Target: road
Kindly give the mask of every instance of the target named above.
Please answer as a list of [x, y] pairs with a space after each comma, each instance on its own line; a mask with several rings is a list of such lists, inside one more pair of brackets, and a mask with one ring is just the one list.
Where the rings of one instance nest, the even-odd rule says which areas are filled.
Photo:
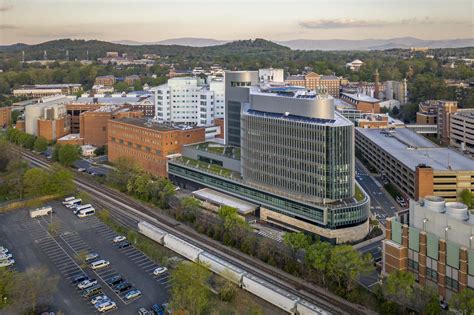
[[[127, 220], [145, 220], [154, 224], [160, 228], [179, 237], [188, 242], [205, 250], [214, 255], [226, 260], [242, 269], [252, 273], [281, 288], [286, 291], [323, 308], [334, 314], [364, 314], [372, 312], [359, 305], [353, 304], [321, 288], [315, 286], [302, 279], [289, 275], [258, 260], [221, 244], [206, 237], [170, 218], [145, 205], [134, 200], [127, 196], [91, 181], [91, 180], [81, 176], [76, 176], [76, 183], [79, 189], [87, 191], [96, 201], [106, 201], [114, 206], [110, 208], [113, 213], [118, 213]], [[22, 150], [23, 156], [32, 163], [45, 168], [49, 167], [49, 162], [26, 151]]]

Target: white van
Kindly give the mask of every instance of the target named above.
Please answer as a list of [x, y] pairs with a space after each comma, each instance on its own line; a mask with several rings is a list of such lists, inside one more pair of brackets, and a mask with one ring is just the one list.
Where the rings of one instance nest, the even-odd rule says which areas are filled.
[[62, 203], [68, 208], [73, 208], [81, 204], [82, 203], [82, 199], [78, 198], [65, 202]]
[[77, 214], [77, 215], [79, 218], [83, 218], [89, 216], [91, 216], [95, 214], [95, 209], [92, 207], [89, 208], [80, 210]]
[[75, 199], [77, 199], [73, 196], [69, 197], [66, 197], [62, 203], [64, 204], [64, 205], [73, 200]]
[[106, 267], [110, 265], [110, 262], [102, 259], [100, 260], [90, 263], [91, 269], [95, 270]]

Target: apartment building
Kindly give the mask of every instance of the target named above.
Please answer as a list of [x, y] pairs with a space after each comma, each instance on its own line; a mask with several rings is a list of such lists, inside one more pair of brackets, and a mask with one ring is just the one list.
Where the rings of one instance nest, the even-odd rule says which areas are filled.
[[474, 158], [474, 109], [459, 109], [457, 112], [450, 116], [450, 145], [457, 148], [461, 151], [469, 154]]
[[448, 301], [452, 294], [467, 288], [474, 289], [474, 242], [473, 238], [474, 220], [474, 210], [469, 211], [466, 205], [458, 202], [447, 202], [439, 196], [426, 196], [418, 201], [410, 200], [409, 219], [409, 225], [400, 223], [397, 218], [388, 218], [386, 225], [386, 237], [383, 243], [383, 267], [382, 274], [387, 275], [396, 270], [400, 270], [413, 273], [418, 283], [423, 286], [431, 286], [437, 288], [439, 295], [444, 299]]
[[44, 97], [56, 95], [73, 95], [78, 93], [82, 91], [82, 87], [81, 84], [44, 84], [42, 85], [38, 84], [36, 85], [24, 85], [17, 89], [13, 89], [13, 95], [20, 97]]
[[355, 142], [358, 153], [362, 156], [402, 192], [407, 196], [416, 200], [427, 195], [434, 195], [442, 197], [449, 201], [456, 201], [460, 192], [465, 189], [474, 191], [474, 160], [467, 157], [454, 150], [439, 146], [413, 131], [407, 128], [397, 128], [392, 130], [368, 128], [356, 128]]
[[285, 81], [288, 85], [297, 86], [301, 86], [313, 90], [318, 90], [322, 92], [326, 92], [332, 96], [338, 98], [339, 96], [341, 84], [340, 83], [340, 78], [333, 75], [325, 76], [327, 75], [320, 75], [314, 72], [310, 72], [306, 74], [296, 75], [292, 75], [288, 77]]
[[133, 117], [138, 118], [143, 117], [143, 112], [139, 111], [133, 111], [132, 106], [123, 105], [121, 106], [113, 105], [111, 106], [103, 106], [99, 108], [81, 113], [79, 117], [80, 131], [80, 138], [82, 138], [85, 144], [89, 144], [98, 147], [105, 145], [108, 141], [108, 119], [116, 119], [126, 117]]
[[134, 82], [141, 82], [141, 80], [139, 76], [137, 75], [128, 75], [130, 76], [126, 76], [123, 81], [124, 81], [124, 83], [130, 86], [132, 86], [136, 83]]
[[214, 124], [214, 119], [224, 117], [225, 110], [224, 82], [222, 77], [207, 77], [207, 79], [203, 79], [199, 77], [174, 77], [165, 84], [149, 89], [154, 94], [155, 102], [155, 119], [159, 122], [167, 122], [181, 124], [191, 124], [199, 126], [209, 126]]
[[205, 141], [205, 128], [198, 127], [180, 126], [168, 124], [161, 124], [143, 119], [131, 118], [119, 118], [108, 121], [108, 155], [109, 161], [113, 162], [120, 157], [128, 157], [134, 160], [148, 172], [157, 176], [167, 176], [167, 164], [168, 155], [180, 153], [183, 145]]
[[348, 93], [341, 93], [340, 98], [351, 105], [355, 106], [355, 109], [363, 113], [380, 113], [380, 100], [365, 94], [355, 93], [356, 94]]

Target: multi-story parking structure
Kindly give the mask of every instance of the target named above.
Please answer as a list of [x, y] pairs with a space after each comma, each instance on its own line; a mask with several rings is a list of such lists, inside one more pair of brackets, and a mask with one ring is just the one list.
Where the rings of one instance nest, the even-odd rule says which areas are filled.
[[429, 195], [434, 195], [442, 197], [449, 201], [455, 201], [462, 190], [467, 189], [474, 192], [474, 161], [454, 150], [438, 146], [424, 137], [407, 128], [397, 128], [392, 130], [371, 128], [356, 128], [356, 151], [362, 156], [394, 185], [408, 197], [416, 199]]
[[450, 116], [450, 144], [463, 152], [467, 153], [474, 157], [474, 109], [460, 109], [454, 114]]

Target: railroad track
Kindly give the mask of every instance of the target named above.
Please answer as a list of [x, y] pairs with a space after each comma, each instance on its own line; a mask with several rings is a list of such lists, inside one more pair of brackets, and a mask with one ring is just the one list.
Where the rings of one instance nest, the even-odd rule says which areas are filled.
[[[359, 305], [353, 304], [321, 288], [316, 287], [300, 279], [276, 270], [262, 262], [256, 261], [243, 253], [237, 252], [192, 230], [188, 227], [175, 222], [147, 206], [103, 185], [93, 182], [79, 172], [75, 177], [75, 181], [81, 190], [85, 190], [95, 197], [95, 202], [109, 209], [112, 217], [129, 228], [137, 230], [137, 219], [149, 221], [150, 217], [155, 219], [154, 224], [169, 233], [174, 234], [186, 241], [205, 250], [214, 255], [228, 261], [246, 271], [250, 272], [287, 291], [334, 314], [366, 314], [372, 312]], [[15, 149], [32, 163], [44, 168], [50, 168], [51, 162], [28, 151], [20, 149]], [[172, 206], [176, 206], [177, 201], [173, 200]], [[129, 208], [128, 211], [119, 208]], [[108, 203], [104, 199], [109, 199]]]

